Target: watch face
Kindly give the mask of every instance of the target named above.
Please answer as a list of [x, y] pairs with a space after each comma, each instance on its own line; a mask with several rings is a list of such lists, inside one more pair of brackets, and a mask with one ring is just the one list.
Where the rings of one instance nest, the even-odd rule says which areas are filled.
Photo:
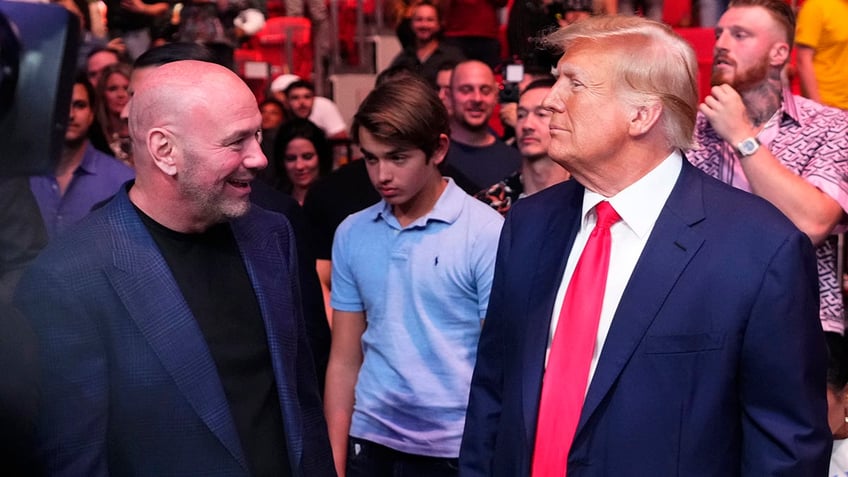
[[738, 147], [740, 153], [744, 156], [748, 156], [753, 154], [756, 152], [760, 145], [759, 141], [755, 138], [748, 138], [740, 143]]

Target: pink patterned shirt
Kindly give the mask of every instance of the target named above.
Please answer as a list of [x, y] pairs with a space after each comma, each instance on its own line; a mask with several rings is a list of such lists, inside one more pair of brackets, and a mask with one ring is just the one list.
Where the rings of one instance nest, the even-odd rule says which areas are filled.
[[[834, 199], [844, 210], [848, 210], [848, 113], [835, 108], [824, 106], [805, 98], [793, 95], [786, 88], [783, 93], [784, 100], [781, 108], [758, 135], [759, 141], [773, 153], [783, 165]], [[690, 162], [710, 175], [743, 190], [750, 191], [750, 186], [743, 172], [734, 147], [726, 143], [713, 129], [704, 115], [699, 112], [696, 123], [695, 138], [700, 146], [686, 154]], [[844, 332], [844, 309], [841, 291], [841, 281], [837, 274], [837, 241], [835, 236], [831, 236], [816, 249], [817, 256], [821, 306], [820, 317], [824, 331]], [[839, 224], [837, 232], [845, 230], [844, 224]]]

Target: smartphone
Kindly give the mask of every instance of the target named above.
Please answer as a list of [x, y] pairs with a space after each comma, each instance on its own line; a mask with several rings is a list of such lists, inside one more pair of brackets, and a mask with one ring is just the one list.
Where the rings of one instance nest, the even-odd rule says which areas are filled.
[[505, 66], [504, 82], [518, 83], [522, 81], [524, 74], [524, 69], [522, 64], [509, 64]]

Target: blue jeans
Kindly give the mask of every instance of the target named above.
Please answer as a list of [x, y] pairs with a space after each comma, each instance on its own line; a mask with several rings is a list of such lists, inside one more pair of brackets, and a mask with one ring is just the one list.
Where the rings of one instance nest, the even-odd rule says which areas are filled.
[[443, 458], [417, 455], [404, 453], [369, 441], [353, 437], [349, 437], [346, 473], [348, 477], [458, 477], [458, 458]]

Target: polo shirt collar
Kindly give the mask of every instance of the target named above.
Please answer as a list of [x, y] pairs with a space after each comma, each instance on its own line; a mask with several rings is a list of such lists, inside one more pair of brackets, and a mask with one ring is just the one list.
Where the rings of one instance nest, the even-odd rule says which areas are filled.
[[[411, 223], [405, 228], [424, 227], [430, 220], [444, 222], [450, 224], [457, 220], [463, 208], [464, 201], [462, 196], [466, 193], [456, 185], [452, 178], [444, 177], [441, 179], [446, 181], [447, 185], [431, 211]], [[382, 199], [380, 205], [373, 217], [375, 221], [382, 219], [394, 227], [400, 228], [398, 223], [392, 212], [392, 207]]]

